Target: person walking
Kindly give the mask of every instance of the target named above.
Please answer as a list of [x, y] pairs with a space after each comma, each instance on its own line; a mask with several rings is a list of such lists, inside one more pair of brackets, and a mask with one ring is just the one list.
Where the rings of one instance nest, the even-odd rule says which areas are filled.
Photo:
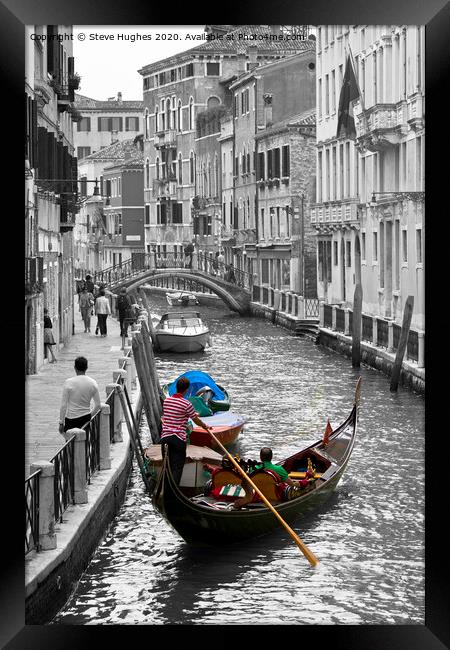
[[91, 318], [93, 308], [94, 304], [94, 296], [92, 292], [88, 291], [86, 284], [85, 284], [81, 291], [79, 299], [79, 303], [81, 314], [85, 327], [84, 332], [90, 332]]
[[107, 337], [107, 318], [111, 313], [109, 301], [105, 296], [105, 289], [99, 289], [99, 295], [95, 302], [95, 312], [97, 316], [98, 320], [98, 325], [100, 332], [101, 337]]
[[[66, 380], [63, 387], [60, 411], [59, 427], [59, 431], [62, 435], [67, 431], [73, 428], [82, 428], [85, 424], [89, 422], [92, 416], [101, 406], [98, 384], [93, 378], [86, 376], [88, 362], [85, 357], [81, 356], [75, 359], [74, 366], [76, 375]], [[94, 411], [91, 413], [91, 401], [94, 400]]]
[[163, 407], [161, 442], [161, 448], [164, 456], [166, 444], [168, 449], [169, 463], [175, 482], [179, 485], [181, 478], [186, 457], [186, 427], [190, 418], [199, 426], [208, 432], [212, 429], [200, 419], [191, 403], [184, 396], [190, 384], [188, 377], [182, 377], [177, 381], [176, 388], [177, 392], [173, 395], [168, 397], [164, 400]]
[[57, 344], [54, 339], [52, 328], [52, 322], [48, 314], [48, 309], [44, 307], [44, 349], [45, 359], [47, 359], [47, 352], [49, 351], [51, 355], [51, 359], [48, 363], [56, 363], [57, 361], [53, 351], [53, 346]]
[[127, 294], [127, 288], [122, 288], [119, 296], [117, 300], [117, 308], [119, 316], [120, 334], [123, 338], [127, 336], [128, 327], [134, 314], [132, 316], [132, 305], [130, 297]]

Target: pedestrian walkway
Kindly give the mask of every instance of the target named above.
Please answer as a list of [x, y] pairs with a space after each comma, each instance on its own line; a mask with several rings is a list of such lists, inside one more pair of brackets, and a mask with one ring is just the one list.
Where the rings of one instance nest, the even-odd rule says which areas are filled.
[[56, 352], [57, 363], [43, 365], [37, 374], [26, 376], [25, 400], [25, 478], [30, 474], [30, 464], [39, 460], [50, 460], [65, 443], [65, 439], [59, 432], [59, 414], [63, 384], [66, 379], [75, 375], [74, 361], [77, 356], [85, 356], [88, 361], [87, 374], [97, 381], [102, 403], [106, 398], [106, 385], [113, 382], [113, 371], [119, 369], [118, 359], [122, 356], [120, 330], [119, 322], [110, 315], [107, 320], [108, 337], [103, 338], [95, 334], [96, 317], [91, 320], [91, 333], [84, 333], [84, 326], [76, 299], [74, 299], [75, 333], [65, 347]]

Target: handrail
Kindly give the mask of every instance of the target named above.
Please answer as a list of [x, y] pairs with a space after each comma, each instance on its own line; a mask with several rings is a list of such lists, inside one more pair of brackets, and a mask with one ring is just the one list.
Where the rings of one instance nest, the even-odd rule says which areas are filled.
[[43, 470], [39, 469], [25, 479], [25, 555], [34, 549], [39, 550], [39, 476]]
[[57, 523], [58, 519], [62, 523], [62, 516], [69, 505], [74, 503], [74, 444], [75, 436], [72, 436], [55, 455], [50, 460], [54, 465], [55, 469], [54, 482], [54, 518]]

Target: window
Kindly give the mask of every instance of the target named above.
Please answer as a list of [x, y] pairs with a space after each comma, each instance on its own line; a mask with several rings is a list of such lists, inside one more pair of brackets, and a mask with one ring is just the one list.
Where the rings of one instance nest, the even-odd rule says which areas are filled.
[[238, 94], [235, 94], [234, 97], [234, 117], [237, 118], [238, 116]]
[[325, 115], [329, 116], [330, 110], [330, 94], [329, 81], [329, 77], [328, 73], [325, 77]]
[[191, 150], [190, 157], [190, 184], [193, 184], [194, 182], [194, 155], [192, 151]]
[[172, 220], [173, 224], [182, 224], [183, 221], [182, 216], [182, 207], [183, 207], [182, 203], [172, 203]]
[[188, 77], [192, 77], [194, 74], [194, 70], [193, 63], [191, 63], [184, 66], [184, 78]]
[[[139, 118], [137, 117], [126, 117], [125, 120], [125, 130], [128, 131], [139, 131]], [[146, 115], [148, 115], [148, 111], [146, 108]], [[147, 122], [146, 124], [146, 130], [147, 128]]]
[[350, 143], [346, 141], [345, 145], [346, 171], [345, 194], [346, 197], [350, 197]]
[[194, 101], [192, 97], [191, 97], [189, 101], [189, 130], [193, 130], [194, 128]]
[[416, 233], [416, 262], [418, 263], [422, 263], [422, 230], [417, 228]]
[[336, 110], [336, 87], [335, 70], [332, 70], [331, 83], [332, 103], [331, 101], [332, 112], [334, 113]]
[[352, 242], [348, 241], [346, 243], [346, 263], [347, 267], [351, 267], [351, 243]]
[[317, 199], [318, 203], [321, 203], [323, 199], [323, 171], [322, 167], [323, 161], [323, 155], [322, 151], [318, 152], [317, 176]]
[[182, 155], [181, 152], [178, 156], [178, 183], [181, 185], [183, 181], [182, 178]]
[[98, 117], [98, 131], [123, 131], [123, 117]]
[[329, 202], [331, 196], [330, 191], [330, 150], [326, 148], [325, 155], [326, 153], [325, 160], [325, 167], [326, 183], [325, 200]]
[[206, 75], [209, 76], [219, 76], [220, 72], [220, 66], [219, 62], [207, 62], [206, 67]]
[[90, 132], [91, 130], [91, 121], [90, 117], [83, 117], [77, 124], [77, 130], [79, 131]]
[[156, 179], [159, 180], [160, 176], [160, 174], [159, 157], [157, 157], [155, 161], [156, 175]]
[[178, 100], [177, 115], [177, 125], [178, 131], [182, 131], [182, 104], [181, 100]]
[[273, 150], [274, 158], [274, 177], [276, 178], [280, 178], [280, 150], [281, 149], [277, 148]]
[[385, 282], [385, 252], [384, 248], [385, 244], [385, 225], [383, 221], [381, 221], [379, 227], [379, 261], [380, 262], [379, 267], [379, 284], [380, 288], [384, 288]]
[[147, 187], [148, 188], [150, 184], [150, 165], [148, 157], [146, 160], [145, 167], [145, 187]]
[[361, 235], [361, 256], [362, 260], [365, 260], [366, 258], [366, 236], [365, 232], [362, 232]]
[[159, 128], [159, 108], [157, 105], [155, 108], [155, 132], [158, 132]]
[[290, 145], [286, 145], [282, 147], [282, 177], [286, 177], [290, 176]]
[[146, 204], [145, 207], [145, 224], [148, 225], [150, 224], [150, 205]]
[[85, 157], [91, 154], [91, 148], [89, 147], [77, 147], [77, 158], [80, 160]]
[[408, 253], [407, 248], [408, 244], [407, 237], [407, 230], [402, 230], [402, 256], [403, 262], [407, 262], [408, 260]]
[[333, 200], [336, 200], [337, 196], [337, 169], [336, 150], [336, 146], [332, 146], [332, 177], [333, 185], [332, 194]]
[[261, 262], [261, 280], [262, 284], [269, 284], [269, 260], [267, 259], [262, 259]]
[[320, 120], [322, 117], [322, 79], [319, 79], [318, 84], [318, 114]]
[[336, 241], [333, 242], [334, 261], [334, 265], [337, 266], [338, 264], [338, 242]]
[[272, 180], [273, 176], [273, 150], [268, 150], [267, 153], [267, 178]]
[[375, 230], [373, 233], [373, 260], [375, 263], [378, 259], [378, 234]]
[[257, 180], [264, 180], [265, 178], [265, 156], [264, 152], [260, 152], [259, 154], [258, 152], [258, 176]]

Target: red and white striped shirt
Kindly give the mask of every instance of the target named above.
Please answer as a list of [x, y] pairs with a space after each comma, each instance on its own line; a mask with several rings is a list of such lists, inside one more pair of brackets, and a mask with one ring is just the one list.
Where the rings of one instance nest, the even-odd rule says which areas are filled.
[[197, 414], [192, 404], [179, 393], [175, 393], [173, 396], [169, 396], [164, 400], [163, 407], [162, 428], [161, 439], [171, 435], [175, 435], [183, 441], [186, 441], [186, 428], [189, 418], [194, 418]]

